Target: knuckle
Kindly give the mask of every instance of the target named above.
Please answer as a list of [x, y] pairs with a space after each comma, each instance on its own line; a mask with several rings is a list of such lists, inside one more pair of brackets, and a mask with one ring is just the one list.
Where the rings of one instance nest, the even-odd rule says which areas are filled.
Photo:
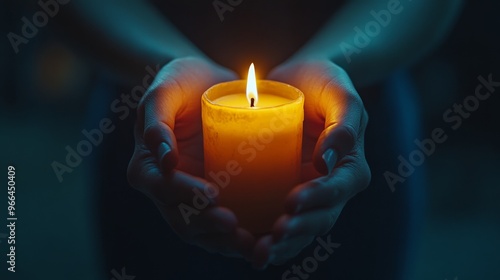
[[332, 63], [331, 69], [332, 69], [337, 77], [349, 78], [349, 76], [346, 70], [338, 65], [334, 63]]

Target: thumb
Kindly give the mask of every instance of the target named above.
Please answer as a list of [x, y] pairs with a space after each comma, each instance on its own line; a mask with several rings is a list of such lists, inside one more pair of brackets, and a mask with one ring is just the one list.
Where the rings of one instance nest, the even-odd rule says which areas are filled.
[[368, 121], [368, 116], [361, 99], [346, 73], [335, 68], [331, 69], [330, 80], [319, 95], [316, 101], [318, 111], [325, 120], [325, 128], [320, 135], [317, 141], [313, 155], [313, 162], [316, 170], [323, 174], [331, 174], [333, 169], [339, 160], [352, 151], [356, 144], [362, 144], [364, 132]]
[[144, 131], [144, 140], [146, 145], [150, 150], [157, 160], [161, 171], [164, 172], [168, 172], [176, 167], [178, 160], [178, 151], [177, 146], [176, 139], [172, 130], [168, 125], [160, 121], [149, 125]]
[[351, 127], [343, 125], [331, 125], [323, 131], [317, 141], [313, 155], [313, 162], [316, 169], [319, 172], [323, 174], [331, 174], [335, 166], [340, 159], [350, 151], [353, 149], [357, 137], [356, 135], [356, 131]]
[[[162, 172], [168, 172], [177, 166], [179, 155], [174, 129], [176, 128], [176, 133], [180, 133], [180, 138], [185, 139], [189, 134], [201, 128], [201, 94], [209, 87], [215, 83], [231, 79], [235, 77], [233, 73], [219, 66], [214, 65], [204, 60], [196, 58], [184, 58], [172, 61], [161, 70], [140, 102], [138, 111], [139, 123], [143, 125], [143, 136], [145, 144], [156, 158]], [[180, 130], [175, 127], [178, 120]]]
[[175, 168], [178, 162], [178, 151], [176, 138], [173, 129], [175, 126], [176, 115], [182, 105], [182, 90], [176, 81], [178, 73], [172, 72], [168, 67], [164, 67], [157, 76], [154, 82], [141, 101], [138, 108], [138, 131], [141, 131], [143, 139], [145, 145], [156, 159], [161, 172], [168, 172]]

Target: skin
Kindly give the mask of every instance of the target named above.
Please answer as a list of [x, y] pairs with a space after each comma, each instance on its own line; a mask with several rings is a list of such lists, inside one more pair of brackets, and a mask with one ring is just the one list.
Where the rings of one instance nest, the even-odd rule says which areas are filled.
[[[371, 10], [378, 11], [387, 7], [388, 0], [350, 0], [300, 51], [270, 72], [267, 78], [291, 84], [302, 90], [305, 95], [305, 109], [302, 182], [291, 191], [285, 202], [286, 213], [276, 221], [271, 235], [257, 239], [244, 229], [239, 227], [236, 216], [228, 209], [218, 206], [216, 197], [186, 225], [177, 206], [183, 203], [192, 205], [193, 187], [203, 191], [213, 187], [203, 177], [203, 147], [201, 131], [200, 100], [202, 93], [213, 84], [238, 78], [235, 73], [211, 61], [145, 2], [132, 0], [123, 5], [120, 1], [74, 0], [75, 10], [80, 18], [92, 23], [85, 28], [102, 35], [106, 42], [120, 46], [125, 55], [105, 58], [109, 64], [117, 66], [119, 62], [131, 57], [145, 64], [166, 63], [140, 102], [135, 130], [135, 151], [128, 168], [128, 178], [131, 185], [151, 198], [165, 219], [181, 239], [210, 251], [233, 257], [243, 257], [252, 262], [256, 268], [263, 268], [270, 263], [280, 264], [296, 255], [317, 236], [327, 233], [334, 224], [348, 200], [368, 186], [371, 174], [364, 155], [364, 135], [368, 120], [362, 101], [354, 86], [363, 86], [382, 80], [396, 68], [410, 64], [435, 47], [451, 27], [461, 5], [461, 1], [446, 0], [442, 1], [423, 0], [410, 3], [402, 2], [405, 8], [400, 15], [392, 17], [392, 22], [348, 63], [338, 45], [342, 42], [352, 42], [354, 26], [362, 27], [372, 19]], [[138, 39], [128, 33], [131, 26], [144, 31]], [[112, 10], [115, 16], [115, 22], [106, 17]], [[137, 17], [138, 9], [148, 16]], [[131, 74], [138, 67], [130, 63]], [[422, 14], [427, 15], [425, 21], [420, 20]]]
[[[304, 126], [302, 164], [302, 177], [304, 182], [293, 189], [285, 200], [286, 213], [275, 223], [272, 236], [264, 237], [257, 242], [254, 252], [254, 261], [258, 268], [268, 263], [280, 264], [295, 256], [317, 236], [325, 234], [332, 228], [347, 201], [368, 186], [371, 176], [364, 154], [364, 135], [368, 121], [368, 117], [362, 101], [347, 74], [342, 68], [327, 60], [296, 61], [280, 66], [269, 74], [269, 78], [288, 83], [302, 90], [305, 96], [304, 113]], [[331, 150], [333, 155], [329, 156]]]
[[[258, 240], [237, 225], [237, 219], [231, 211], [218, 206], [216, 199], [187, 225], [178, 210], [179, 203], [192, 205], [193, 187], [202, 190], [212, 187], [203, 177], [203, 145], [200, 110], [200, 95], [209, 85], [237, 78], [234, 74], [198, 58], [182, 58], [174, 61], [163, 68], [139, 105], [137, 125], [135, 130], [136, 148], [130, 163], [128, 173], [130, 183], [153, 200], [167, 222], [182, 239], [211, 251], [233, 256], [241, 256], [253, 261], [256, 267], [263, 267], [269, 260], [278, 263], [296, 255], [318, 235], [326, 233], [334, 224], [347, 200], [366, 187], [370, 179], [370, 171], [364, 156], [363, 145], [364, 133], [368, 119], [361, 100], [344, 70], [330, 62], [321, 60], [302, 62], [282, 66], [271, 73], [271, 78], [289, 83], [302, 89], [305, 95], [305, 114], [303, 148], [303, 163], [302, 176], [306, 182], [294, 188], [286, 200], [287, 213], [276, 222], [272, 235], [262, 237]], [[326, 162], [323, 156], [329, 148], [335, 154]], [[343, 108], [334, 111], [329, 108]]]

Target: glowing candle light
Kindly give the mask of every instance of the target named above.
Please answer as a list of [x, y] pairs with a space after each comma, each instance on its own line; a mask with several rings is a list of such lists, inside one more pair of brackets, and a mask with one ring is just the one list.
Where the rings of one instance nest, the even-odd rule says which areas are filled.
[[248, 74], [247, 83], [246, 97], [250, 104], [250, 107], [254, 107], [257, 106], [258, 100], [258, 94], [256, 82], [255, 71], [254, 65], [253, 62], [250, 66]]
[[218, 84], [207, 90], [202, 97], [202, 117], [204, 141], [205, 176], [219, 187], [220, 205], [231, 209], [236, 215], [241, 226], [256, 234], [269, 232], [273, 224], [280, 215], [284, 213], [284, 199], [289, 192], [300, 180], [304, 96], [299, 90], [289, 85], [273, 81], [256, 80], [253, 63], [249, 70], [247, 81], [241, 80]]

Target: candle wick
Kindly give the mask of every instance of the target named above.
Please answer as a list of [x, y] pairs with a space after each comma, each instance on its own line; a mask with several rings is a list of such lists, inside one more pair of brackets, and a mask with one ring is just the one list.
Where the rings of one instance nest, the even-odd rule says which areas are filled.
[[251, 98], [251, 107], [255, 107], [255, 105], [254, 102], [255, 104], [255, 99], [253, 98]]

